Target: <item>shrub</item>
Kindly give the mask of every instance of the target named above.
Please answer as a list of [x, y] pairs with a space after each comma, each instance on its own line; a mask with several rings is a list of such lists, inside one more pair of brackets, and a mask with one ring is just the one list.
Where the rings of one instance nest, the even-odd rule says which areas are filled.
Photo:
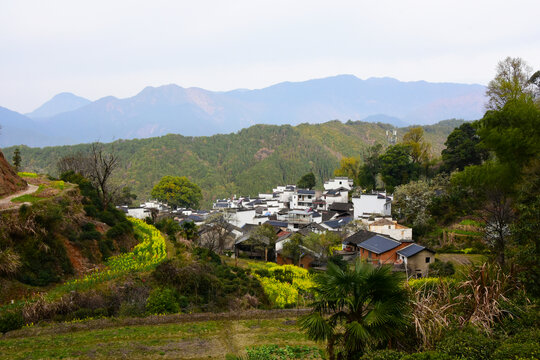
[[532, 342], [520, 343], [504, 342], [493, 354], [492, 359], [497, 360], [533, 360], [540, 359], [540, 347], [538, 342], [530, 341]]
[[120, 222], [115, 224], [112, 228], [107, 231], [106, 236], [111, 239], [114, 239], [119, 237], [125, 234], [128, 234], [132, 232], [132, 230], [130, 226], [129, 226], [127, 222]]
[[459, 329], [461, 330], [450, 331], [436, 346], [436, 350], [465, 360], [479, 360], [490, 359], [497, 345], [496, 341], [487, 337], [487, 336], [475, 329], [471, 328]]
[[9, 331], [16, 330], [22, 328], [25, 324], [25, 322], [22, 313], [19, 311], [9, 311], [0, 315], [0, 332], [5, 333]]
[[439, 259], [435, 259], [435, 262], [429, 265], [429, 275], [432, 276], [442, 276], [440, 277], [450, 276], [454, 274], [455, 272], [454, 264], [452, 262], [448, 261], [449, 262], [440, 261]]
[[[454, 360], [459, 359], [455, 357], [444, 353], [429, 351], [426, 352], [416, 353], [406, 355], [400, 359], [403, 360]], [[458, 358], [461, 359], [467, 359], [465, 358]]]
[[197, 247], [193, 249], [193, 254], [198, 258], [204, 262], [214, 263], [217, 264], [221, 264], [221, 258], [216, 253], [209, 249], [200, 247]]
[[404, 353], [393, 350], [388, 350], [384, 349], [386, 350], [380, 350], [371, 352], [363, 355], [360, 359], [361, 360], [401, 360], [405, 354]]
[[179, 269], [175, 264], [174, 260], [168, 259], [159, 264], [153, 272], [152, 275], [157, 282], [161, 284], [166, 285], [173, 284], [178, 281]]
[[146, 305], [146, 309], [148, 313], [153, 314], [178, 313], [180, 309], [175, 290], [168, 288], [157, 288], [151, 292], [147, 300]]
[[277, 360], [300, 359], [319, 359], [324, 357], [321, 350], [315, 347], [297, 345], [291, 346], [287, 345], [284, 347], [280, 347], [277, 345], [264, 345], [260, 346], [247, 348], [247, 360]]

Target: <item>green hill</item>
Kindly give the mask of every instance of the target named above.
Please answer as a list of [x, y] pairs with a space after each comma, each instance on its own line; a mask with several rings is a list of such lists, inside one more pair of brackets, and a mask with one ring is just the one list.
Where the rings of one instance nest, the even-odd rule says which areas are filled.
[[[174, 134], [153, 138], [117, 141], [105, 145], [107, 149], [114, 149], [121, 159], [121, 169], [116, 173], [114, 181], [120, 184], [129, 185], [141, 200], [147, 199], [153, 185], [164, 175], [186, 176], [197, 183], [203, 190], [204, 199], [203, 206], [208, 205], [215, 198], [236, 195], [254, 195], [260, 192], [269, 191], [278, 184], [293, 183], [310, 170], [315, 173], [319, 185], [332, 175], [342, 156], [359, 156], [367, 146], [377, 143], [387, 144], [386, 131], [394, 128], [390, 125], [378, 123], [352, 122], [343, 123], [335, 120], [320, 124], [302, 124], [295, 126], [256, 125], [235, 133], [202, 137], [188, 137]], [[21, 147], [22, 165], [23, 170], [57, 175], [56, 163], [64, 155], [88, 151], [89, 143], [80, 145], [37, 148]], [[446, 120], [434, 125], [424, 126], [427, 140], [433, 144], [434, 155], [438, 156], [449, 133], [464, 121], [458, 120]], [[14, 147], [4, 149], [7, 159], [11, 158]], [[398, 128], [398, 139], [406, 132], [408, 128]]]

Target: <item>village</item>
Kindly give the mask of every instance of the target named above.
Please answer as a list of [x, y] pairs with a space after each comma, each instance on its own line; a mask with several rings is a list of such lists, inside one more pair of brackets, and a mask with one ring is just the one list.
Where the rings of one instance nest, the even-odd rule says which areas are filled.
[[[407, 278], [428, 276], [429, 265], [434, 262], [434, 251], [414, 242], [412, 229], [403, 225], [392, 219], [391, 211], [393, 196], [384, 192], [358, 193], [353, 187], [353, 180], [346, 177], [336, 177], [324, 182], [324, 191], [299, 188], [295, 185], [278, 186], [267, 193], [261, 193], [256, 197], [232, 197], [228, 199], [217, 199], [210, 210], [172, 209], [166, 204], [155, 201], [144, 202], [138, 207], [120, 207], [128, 216], [149, 221], [157, 221], [168, 218], [185, 227], [191, 227], [197, 230], [196, 240], [198, 245], [234, 258], [247, 258], [275, 262], [280, 265], [292, 264], [308, 269], [325, 269], [329, 259], [352, 263], [359, 259], [375, 266], [392, 264], [394, 271], [406, 272]], [[317, 238], [325, 234], [335, 241], [324, 248], [302, 240], [311, 236]]]

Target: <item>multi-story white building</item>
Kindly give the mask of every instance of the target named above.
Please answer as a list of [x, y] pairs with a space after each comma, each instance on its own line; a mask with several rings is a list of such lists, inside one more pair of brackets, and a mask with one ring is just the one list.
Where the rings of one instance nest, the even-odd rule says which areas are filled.
[[316, 199], [316, 190], [311, 190], [299, 189], [294, 192], [292, 196], [292, 200], [290, 204], [290, 209], [308, 209], [313, 208], [313, 203]]
[[392, 196], [388, 195], [384, 192], [379, 193], [363, 194], [358, 197], [352, 198], [354, 209], [354, 215], [356, 219], [368, 216], [374, 215], [391, 216], [391, 210]]

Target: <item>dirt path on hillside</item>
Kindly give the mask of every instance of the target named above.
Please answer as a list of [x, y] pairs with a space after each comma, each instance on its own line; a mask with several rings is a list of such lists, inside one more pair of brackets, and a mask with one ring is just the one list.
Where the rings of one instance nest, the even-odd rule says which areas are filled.
[[12, 203], [11, 200], [17, 197], [29, 194], [31, 194], [37, 191], [38, 187], [39, 186], [29, 184], [28, 185], [27, 189], [17, 192], [8, 196], [4, 198], [0, 199], [0, 211], [21, 206], [23, 204], [21, 203]]

